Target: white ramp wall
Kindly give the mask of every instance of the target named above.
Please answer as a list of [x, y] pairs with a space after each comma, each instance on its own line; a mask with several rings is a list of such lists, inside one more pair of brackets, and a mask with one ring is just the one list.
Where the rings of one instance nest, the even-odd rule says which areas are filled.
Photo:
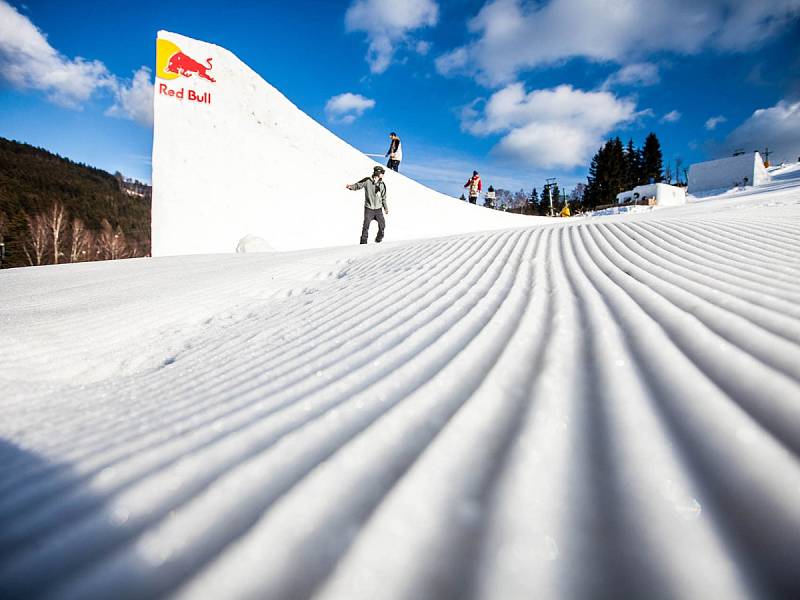
[[720, 190], [727, 190], [744, 183], [747, 177], [746, 185], [761, 185], [770, 181], [770, 177], [763, 165], [763, 160], [758, 152], [754, 152], [695, 164], [691, 165], [688, 176], [688, 193], [696, 193]]
[[[287, 250], [359, 243], [364, 193], [347, 191], [344, 186], [370, 174], [376, 163], [314, 121], [234, 55], [223, 48], [162, 30], [158, 35], [153, 156], [152, 255], [233, 252], [246, 234], [263, 238], [272, 249]], [[540, 219], [492, 211], [445, 196], [399, 174], [388, 172], [385, 177], [388, 193], [387, 241], [528, 225]]]

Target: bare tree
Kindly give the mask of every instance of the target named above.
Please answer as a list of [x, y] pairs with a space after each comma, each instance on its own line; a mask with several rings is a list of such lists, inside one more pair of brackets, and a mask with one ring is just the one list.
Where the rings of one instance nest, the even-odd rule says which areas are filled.
[[66, 210], [61, 202], [55, 202], [48, 211], [45, 216], [45, 220], [48, 231], [53, 252], [53, 264], [59, 264], [59, 257], [63, 255], [61, 248], [67, 224]]
[[679, 157], [675, 159], [675, 173], [676, 183], [681, 186], [681, 178], [683, 159]]
[[510, 205], [514, 208], [518, 208], [523, 207], [527, 204], [528, 200], [528, 194], [522, 189], [518, 190], [520, 191], [514, 193]]
[[92, 261], [99, 260], [98, 253], [98, 246], [97, 233], [92, 230], [87, 230], [84, 234], [85, 244], [85, 249], [81, 260], [88, 261]]
[[105, 260], [111, 259], [112, 260], [129, 257], [125, 234], [118, 225], [115, 231], [107, 220], [104, 218], [101, 222], [101, 230], [98, 235], [97, 242], [98, 254], [100, 259]]
[[127, 258], [134, 258], [138, 257], [143, 256], [138, 241], [134, 238], [126, 238], [127, 252]]
[[71, 235], [70, 258], [70, 262], [78, 262], [90, 259], [90, 246], [93, 242], [91, 232], [87, 230], [82, 219], [78, 218], [73, 218], [71, 225]]
[[5, 240], [4, 238], [7, 232], [7, 224], [8, 220], [4, 212], [0, 210], [0, 268], [4, 267], [3, 266], [5, 255]]
[[[32, 216], [25, 214], [25, 218], [27, 222], [28, 230], [30, 237], [28, 243], [23, 243], [23, 249], [31, 266], [43, 264], [44, 255], [47, 249], [48, 234], [49, 232], [45, 218], [40, 214]], [[30, 252], [28, 246], [28, 245], [30, 245]]]

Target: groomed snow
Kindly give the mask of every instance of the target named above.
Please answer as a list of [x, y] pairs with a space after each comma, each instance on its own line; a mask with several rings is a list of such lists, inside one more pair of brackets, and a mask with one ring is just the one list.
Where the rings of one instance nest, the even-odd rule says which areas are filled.
[[552, 225], [374, 245], [280, 253], [191, 256], [19, 269], [0, 273], [0, 333], [4, 351], [0, 383], [0, 597], [139, 598], [170, 594], [182, 598], [323, 598], [327, 599], [645, 597], [693, 598], [790, 597], [800, 591], [800, 181], [792, 173], [770, 187], [643, 214], [559, 221]]

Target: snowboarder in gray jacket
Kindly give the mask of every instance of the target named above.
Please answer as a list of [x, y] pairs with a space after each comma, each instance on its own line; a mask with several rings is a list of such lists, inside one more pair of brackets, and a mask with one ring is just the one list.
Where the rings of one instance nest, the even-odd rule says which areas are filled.
[[372, 220], [377, 220], [379, 229], [375, 241], [380, 244], [384, 236], [385, 226], [384, 211], [387, 216], [390, 210], [388, 210], [386, 186], [382, 179], [385, 169], [381, 166], [374, 166], [372, 177], [366, 177], [354, 184], [345, 185], [347, 189], [352, 190], [364, 189], [365, 193], [364, 215], [360, 244], [367, 244], [368, 232]]

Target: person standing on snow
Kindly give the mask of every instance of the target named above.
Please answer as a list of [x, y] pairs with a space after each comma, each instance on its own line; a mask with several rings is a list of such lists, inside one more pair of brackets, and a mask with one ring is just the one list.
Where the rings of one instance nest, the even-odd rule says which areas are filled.
[[481, 179], [477, 171], [473, 171], [473, 175], [466, 183], [463, 187], [468, 188], [469, 194], [469, 203], [473, 204], [477, 204], [477, 198], [482, 189], [482, 184]]
[[382, 179], [385, 169], [380, 166], [374, 166], [372, 177], [366, 177], [354, 184], [345, 185], [348, 190], [355, 190], [364, 189], [365, 193], [364, 216], [360, 244], [367, 244], [369, 228], [373, 220], [377, 220], [379, 229], [375, 241], [380, 244], [384, 236], [385, 222], [383, 212], [388, 215], [388, 210], [386, 186]]
[[485, 198], [484, 206], [488, 208], [495, 208], [496, 197], [496, 193], [492, 185], [490, 185], [487, 191]]
[[395, 132], [391, 132], [389, 135], [391, 141], [389, 148], [385, 156], [389, 157], [387, 164], [388, 168], [398, 172], [400, 163], [402, 160], [402, 147], [400, 139]]

